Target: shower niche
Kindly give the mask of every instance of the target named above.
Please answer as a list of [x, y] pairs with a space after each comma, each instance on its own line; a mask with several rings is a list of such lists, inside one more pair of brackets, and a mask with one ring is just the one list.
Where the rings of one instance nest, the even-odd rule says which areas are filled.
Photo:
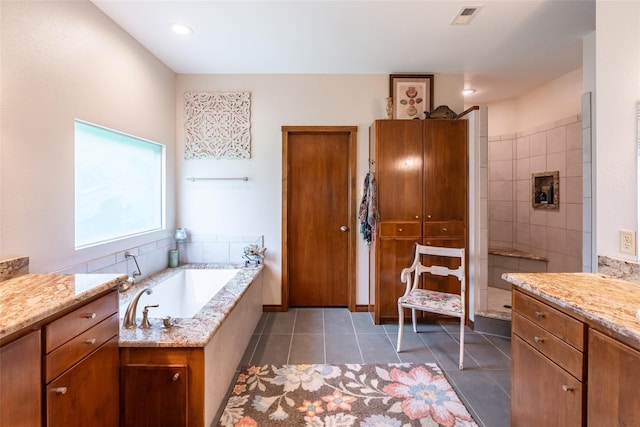
[[547, 171], [549, 172], [533, 173], [532, 176], [532, 207], [535, 209], [559, 210], [559, 195], [560, 191], [559, 184], [559, 171]]

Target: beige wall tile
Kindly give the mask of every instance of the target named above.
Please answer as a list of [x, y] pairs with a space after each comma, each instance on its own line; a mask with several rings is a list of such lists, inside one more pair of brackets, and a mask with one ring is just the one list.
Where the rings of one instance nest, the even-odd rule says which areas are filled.
[[[542, 156], [538, 156], [532, 157], [530, 159], [530, 169], [531, 173], [537, 173], [544, 172], [548, 171], [547, 166], [546, 155], [540, 155]], [[531, 178], [529, 175], [529, 179]]]
[[530, 169], [530, 159], [528, 158], [523, 158], [521, 159], [517, 159], [516, 162], [516, 179], [529, 179], [531, 174]]
[[541, 261], [525, 259], [521, 259], [519, 262], [519, 267], [520, 271], [527, 272], [547, 272], [547, 261]]
[[513, 199], [513, 181], [494, 181], [489, 183], [489, 200], [491, 201], [495, 200], [512, 201]]
[[549, 227], [566, 229], [566, 209], [563, 209], [563, 205], [561, 203], [559, 210], [555, 211], [551, 210], [547, 212], [547, 226]]
[[516, 204], [516, 221], [520, 223], [525, 223], [530, 224], [530, 217], [532, 210], [530, 201], [522, 202], [518, 201]]
[[529, 179], [524, 179], [516, 181], [516, 200], [519, 202], [530, 202], [531, 198], [531, 184]]
[[537, 249], [547, 251], [547, 227], [544, 225], [531, 225], [530, 232], [530, 245], [532, 249]]
[[513, 157], [513, 152], [512, 148], [513, 144], [511, 139], [506, 140], [492, 141], [489, 142], [489, 161], [500, 160], [511, 160]]
[[538, 225], [545, 226], [547, 225], [547, 213], [549, 213], [545, 210], [533, 209], [532, 210], [530, 214], [530, 223], [534, 225]]
[[489, 181], [511, 181], [513, 178], [513, 160], [499, 160], [495, 161], [489, 161]]
[[557, 228], [547, 227], [547, 251], [562, 254], [566, 254], [566, 230]]
[[566, 271], [569, 272], [579, 272], [583, 271], [582, 266], [582, 260], [583, 259], [574, 257], [567, 255], [566, 258]]
[[566, 272], [566, 255], [549, 252], [548, 256], [549, 260], [547, 267], [547, 272]]
[[582, 177], [568, 177], [564, 179], [567, 184], [560, 187], [564, 189], [562, 193], [562, 199], [569, 203], [576, 203], [581, 204], [583, 199], [582, 184]]
[[531, 157], [543, 155], [547, 155], [546, 148], [546, 132], [539, 132], [531, 135], [530, 138], [530, 153]]
[[547, 154], [547, 165], [548, 171], [559, 171], [559, 174], [561, 177], [566, 176], [566, 152], [559, 152], [557, 153]]
[[530, 137], [528, 136], [523, 136], [525, 137], [521, 137], [516, 140], [516, 157], [517, 159], [526, 158], [530, 157], [530, 152], [529, 145]]
[[580, 257], [582, 252], [582, 232], [573, 230], [567, 230], [566, 239], [566, 255], [574, 257]]
[[565, 203], [567, 211], [567, 230], [582, 231], [582, 205], [575, 203]]
[[571, 177], [581, 177], [583, 173], [582, 150], [571, 150], [566, 152], [566, 176]]
[[582, 149], [582, 133], [581, 122], [577, 122], [566, 126], [566, 146], [567, 150]]
[[554, 128], [547, 131], [547, 142], [546, 140], [547, 148], [547, 154], [561, 152], [566, 152], [566, 129], [564, 125], [560, 127]]
[[512, 201], [493, 201], [489, 207], [489, 221], [513, 221], [514, 209], [514, 205]]
[[531, 226], [527, 223], [517, 222], [516, 241], [516, 245], [530, 245], [530, 230]]

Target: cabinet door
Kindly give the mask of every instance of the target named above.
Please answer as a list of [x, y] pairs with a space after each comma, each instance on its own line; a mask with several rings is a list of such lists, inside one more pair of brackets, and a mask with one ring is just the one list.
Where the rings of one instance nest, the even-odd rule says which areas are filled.
[[[511, 405], [511, 427], [559, 427], [578, 427], [583, 425], [584, 418], [583, 409], [583, 394], [582, 383], [569, 374], [514, 334], [512, 341], [512, 376]], [[612, 424], [605, 423], [600, 426]]]
[[125, 365], [123, 369], [123, 427], [147, 427], [166, 426], [177, 427], [188, 426], [188, 396], [187, 392], [188, 378], [188, 367], [184, 365]]
[[0, 348], [0, 427], [32, 427], [41, 425], [41, 371], [40, 367], [41, 349], [40, 330], [31, 333]]
[[62, 375], [47, 385], [45, 398], [46, 404], [46, 419], [48, 427], [90, 426], [95, 427], [112, 427], [118, 425], [119, 419], [119, 359], [118, 338], [114, 337], [100, 348], [68, 370]]
[[378, 203], [380, 221], [421, 221], [422, 210], [422, 121], [416, 120], [381, 120], [376, 122], [375, 145], [375, 167], [378, 195]]
[[376, 303], [376, 324], [383, 320], [398, 320], [398, 314], [397, 301], [399, 297], [403, 295], [406, 288], [405, 284], [401, 282], [400, 274], [403, 268], [409, 267], [412, 263], [415, 253], [415, 246], [419, 239], [387, 239], [379, 238], [378, 242], [376, 255], [378, 268]]
[[633, 349], [596, 331], [589, 330], [588, 359], [588, 413], [587, 418], [589, 426], [628, 426], [637, 425], [640, 419], [640, 399], [638, 395], [638, 387], [640, 383], [640, 352]]
[[424, 120], [424, 182], [423, 186], [424, 202], [424, 215], [425, 221], [462, 221], [466, 223], [468, 172], [467, 148], [468, 142], [468, 122], [464, 120]]

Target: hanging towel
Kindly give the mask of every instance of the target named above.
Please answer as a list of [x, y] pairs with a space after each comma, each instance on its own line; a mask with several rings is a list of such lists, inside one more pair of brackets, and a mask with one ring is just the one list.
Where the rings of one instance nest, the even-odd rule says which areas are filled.
[[360, 205], [359, 210], [360, 230], [363, 238], [367, 244], [370, 244], [375, 233], [375, 228], [377, 221], [377, 195], [375, 178], [372, 172], [368, 172], [365, 177], [363, 185], [363, 196]]

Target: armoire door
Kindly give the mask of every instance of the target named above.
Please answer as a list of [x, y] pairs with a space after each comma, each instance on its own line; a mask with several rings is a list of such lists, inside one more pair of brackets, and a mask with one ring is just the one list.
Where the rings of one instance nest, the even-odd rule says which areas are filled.
[[283, 308], [290, 306], [342, 306], [355, 310], [355, 238], [358, 232], [355, 217], [355, 187], [356, 127], [283, 127]]

